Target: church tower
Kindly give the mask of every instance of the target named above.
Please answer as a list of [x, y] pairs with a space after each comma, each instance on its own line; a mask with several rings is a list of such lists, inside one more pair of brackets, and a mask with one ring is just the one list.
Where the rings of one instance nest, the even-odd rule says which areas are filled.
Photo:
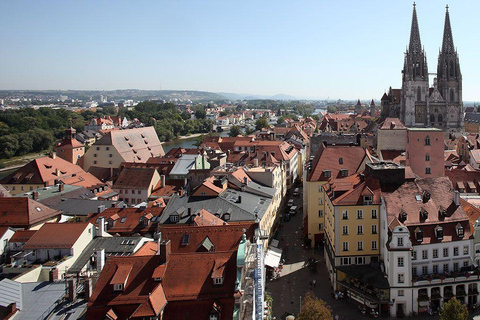
[[448, 128], [461, 128], [462, 124], [463, 105], [462, 94], [462, 75], [460, 69], [459, 57], [454, 46], [449, 14], [448, 5], [447, 5], [446, 9], [444, 29], [441, 51], [439, 53], [437, 71], [438, 90], [445, 101], [446, 107], [444, 115], [444, 124]]
[[413, 126], [416, 124], [424, 125], [427, 121], [426, 107], [429, 90], [428, 70], [426, 56], [421, 44], [420, 35], [416, 11], [416, 5], [414, 2], [413, 7], [413, 12], [409, 45], [405, 53], [402, 84], [402, 95], [400, 113], [401, 120], [409, 127]]

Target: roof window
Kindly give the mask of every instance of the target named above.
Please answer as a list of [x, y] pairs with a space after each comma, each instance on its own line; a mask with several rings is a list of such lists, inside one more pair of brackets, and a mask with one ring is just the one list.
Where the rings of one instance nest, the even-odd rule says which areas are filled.
[[456, 229], [457, 235], [458, 237], [463, 238], [464, 236], [464, 230], [463, 226], [459, 223], [456, 225]]
[[437, 239], [439, 240], [443, 240], [443, 228], [441, 226], [437, 225], [435, 228], [435, 234]]
[[420, 242], [424, 241], [423, 240], [423, 232], [418, 226], [415, 230], [415, 239]]
[[184, 235], [183, 236], [181, 242], [182, 245], [188, 245], [189, 243], [190, 234], [186, 234]]

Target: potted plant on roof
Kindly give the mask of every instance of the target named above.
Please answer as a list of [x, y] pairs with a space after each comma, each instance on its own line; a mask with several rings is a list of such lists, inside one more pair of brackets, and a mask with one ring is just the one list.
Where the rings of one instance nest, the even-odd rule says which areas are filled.
[[440, 274], [440, 276], [439, 276], [441, 281], [443, 282], [443, 279], [444, 281], [446, 277], [445, 274]]
[[430, 274], [427, 276], [427, 279], [430, 283], [432, 280], [432, 276]]

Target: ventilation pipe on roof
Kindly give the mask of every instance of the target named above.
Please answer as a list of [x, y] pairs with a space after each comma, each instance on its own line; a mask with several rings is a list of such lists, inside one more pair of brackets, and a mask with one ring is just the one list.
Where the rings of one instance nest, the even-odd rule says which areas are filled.
[[161, 251], [162, 234], [161, 232], [158, 232], [157, 246], [157, 250], [156, 255], [160, 255]]
[[102, 270], [105, 264], [105, 249], [103, 248], [96, 251], [96, 263], [97, 271], [99, 274]]
[[161, 175], [160, 177], [161, 181], [161, 186], [162, 188], [165, 187], [166, 182], [165, 181], [165, 175]]
[[99, 232], [98, 236], [100, 237], [104, 237], [106, 233], [105, 219], [104, 217], [100, 217], [99, 220], [98, 230]]
[[454, 190], [454, 202], [457, 207], [460, 206], [460, 192], [458, 190]]

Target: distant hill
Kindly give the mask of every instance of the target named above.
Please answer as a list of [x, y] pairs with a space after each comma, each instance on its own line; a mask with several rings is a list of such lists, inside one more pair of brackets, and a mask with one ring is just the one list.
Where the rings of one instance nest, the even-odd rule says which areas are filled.
[[278, 94], [273, 96], [262, 95], [258, 95], [243, 93], [234, 93], [218, 92], [216, 93], [228, 99], [233, 100], [257, 100], [262, 99], [277, 100], [296, 100], [298, 99], [292, 96], [282, 94]]
[[109, 101], [115, 100], [116, 101], [124, 99], [143, 100], [167, 100], [167, 101], [175, 99], [181, 100], [204, 101], [212, 101], [225, 100], [226, 98], [218, 94], [204, 91], [182, 90], [149, 90], [127, 89], [120, 90], [0, 90], [0, 97], [6, 96], [10, 93], [26, 97], [52, 97], [62, 95], [68, 96], [70, 98], [85, 100], [95, 99], [102, 95], [107, 97]]

